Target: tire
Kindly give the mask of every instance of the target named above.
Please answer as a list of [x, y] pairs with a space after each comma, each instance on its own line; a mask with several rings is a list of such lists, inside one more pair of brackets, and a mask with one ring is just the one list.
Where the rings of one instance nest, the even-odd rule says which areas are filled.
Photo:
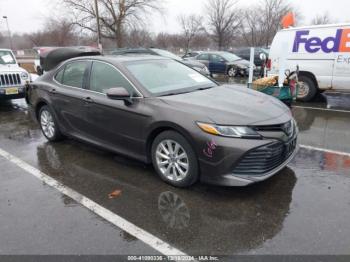
[[38, 118], [42, 132], [47, 139], [52, 142], [54, 142], [59, 141], [63, 139], [63, 136], [58, 127], [57, 122], [52, 112], [48, 106], [42, 106], [39, 112], [39, 116]]
[[229, 68], [229, 69], [227, 73], [228, 76], [231, 77], [236, 77], [238, 74], [237, 69], [233, 67]]
[[151, 152], [153, 165], [156, 171], [162, 180], [171, 185], [177, 187], [188, 187], [197, 182], [199, 175], [198, 161], [194, 150], [184, 137], [175, 131], [165, 131], [157, 136], [153, 142]]
[[317, 88], [315, 83], [313, 79], [307, 76], [303, 75], [299, 76], [299, 90], [297, 99], [300, 101], [307, 102], [311, 101], [316, 95], [317, 93]]

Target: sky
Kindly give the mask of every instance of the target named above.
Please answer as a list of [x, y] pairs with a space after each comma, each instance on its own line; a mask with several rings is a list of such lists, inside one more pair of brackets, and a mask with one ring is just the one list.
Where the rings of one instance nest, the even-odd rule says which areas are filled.
[[[7, 31], [6, 22], [2, 17], [7, 15], [11, 32], [28, 33], [42, 29], [45, 25], [44, 20], [51, 16], [56, 16], [63, 15], [58, 12], [60, 4], [60, 0], [0, 0], [0, 31]], [[154, 32], [164, 32], [175, 33], [181, 30], [177, 17], [181, 14], [203, 14], [205, 11], [205, 0], [162, 0], [165, 11], [162, 15], [152, 15], [147, 28]], [[331, 17], [335, 18], [340, 22], [345, 22], [350, 20], [349, 16], [350, 6], [350, 0], [290, 0], [301, 12], [304, 18], [304, 24], [308, 23], [314, 16], [328, 11]], [[256, 4], [261, 0], [238, 0], [240, 5], [248, 7]]]

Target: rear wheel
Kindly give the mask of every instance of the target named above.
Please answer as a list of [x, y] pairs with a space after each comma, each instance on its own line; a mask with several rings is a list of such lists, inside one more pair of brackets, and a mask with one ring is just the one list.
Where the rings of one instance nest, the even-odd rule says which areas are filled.
[[170, 184], [177, 187], [187, 187], [195, 183], [198, 179], [198, 162], [195, 154], [191, 146], [183, 136], [176, 132], [172, 131], [166, 131], [157, 136], [152, 146], [152, 159], [154, 167], [161, 179]]
[[299, 88], [298, 95], [297, 97], [299, 101], [308, 102], [310, 101], [315, 97], [317, 93], [317, 89], [316, 84], [313, 79], [307, 76], [302, 75], [300, 76], [299, 77]]
[[62, 139], [63, 137], [59, 129], [56, 121], [53, 114], [52, 113], [48, 106], [44, 106], [40, 109], [39, 114], [39, 122], [43, 133], [46, 138], [50, 141], [58, 141]]

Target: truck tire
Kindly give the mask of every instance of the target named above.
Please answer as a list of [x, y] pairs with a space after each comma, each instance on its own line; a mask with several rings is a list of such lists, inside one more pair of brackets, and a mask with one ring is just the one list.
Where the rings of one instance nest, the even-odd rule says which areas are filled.
[[300, 101], [304, 102], [308, 102], [312, 100], [316, 95], [318, 90], [315, 82], [311, 77], [303, 75], [300, 75], [299, 78], [299, 90], [297, 98]]

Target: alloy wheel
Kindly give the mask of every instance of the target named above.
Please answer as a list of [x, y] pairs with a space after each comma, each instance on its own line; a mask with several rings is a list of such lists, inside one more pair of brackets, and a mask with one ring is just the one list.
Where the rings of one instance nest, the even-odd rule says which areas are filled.
[[40, 122], [43, 132], [47, 138], [53, 138], [55, 135], [55, 124], [52, 116], [50, 112], [46, 110], [43, 110], [41, 113], [40, 118]]
[[228, 72], [229, 77], [233, 77], [237, 74], [237, 70], [233, 68], [230, 68]]
[[303, 82], [299, 82], [299, 85], [298, 98], [302, 98], [306, 97], [309, 93], [310, 92], [310, 88], [308, 84], [309, 83]]
[[175, 141], [171, 140], [162, 140], [158, 145], [156, 151], [156, 162], [159, 169], [162, 174], [168, 179], [176, 182], [181, 181], [185, 179], [189, 171], [189, 159], [187, 153], [181, 145]]

